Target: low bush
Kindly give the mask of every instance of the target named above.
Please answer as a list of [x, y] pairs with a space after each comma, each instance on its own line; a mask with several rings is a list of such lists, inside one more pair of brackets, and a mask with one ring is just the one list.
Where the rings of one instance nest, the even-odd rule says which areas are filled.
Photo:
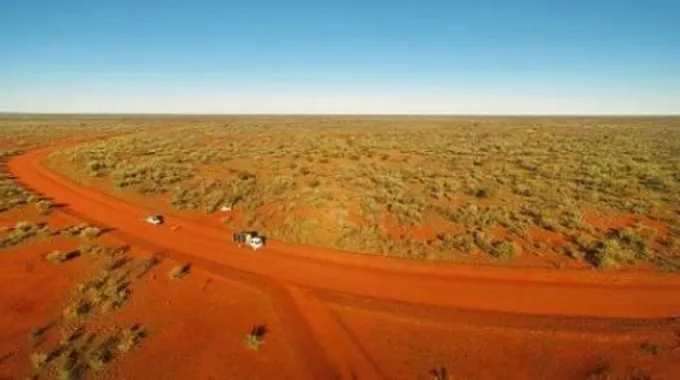
[[268, 332], [266, 325], [255, 325], [251, 330], [246, 336], [245, 341], [246, 346], [255, 351], [259, 351], [261, 347], [264, 343], [265, 337]]
[[501, 240], [496, 240], [491, 243], [491, 248], [488, 253], [492, 256], [498, 259], [508, 260], [514, 258], [516, 254], [516, 250], [515, 246], [512, 242]]
[[133, 325], [131, 328], [125, 329], [120, 333], [117, 347], [120, 352], [128, 352], [141, 344], [142, 340], [146, 338], [148, 333], [142, 326], [138, 325]]
[[587, 257], [596, 267], [603, 269], [611, 269], [619, 267], [621, 264], [630, 263], [635, 259], [635, 252], [625, 247], [622, 247], [617, 239], [607, 239], [597, 243], [590, 251]]
[[56, 250], [58, 251], [53, 251], [47, 254], [45, 257], [46, 260], [54, 264], [60, 264], [73, 259], [80, 256], [80, 251], [76, 250], [65, 252]]
[[14, 246], [19, 244], [26, 240], [36, 236], [48, 236], [53, 233], [42, 223], [35, 223], [23, 221], [15, 224], [15, 226], [9, 229], [9, 232], [0, 238], [0, 248], [4, 248]]
[[191, 266], [189, 263], [185, 263], [177, 266], [172, 269], [169, 273], [170, 278], [173, 279], [183, 279], [189, 273]]
[[80, 236], [85, 238], [92, 239], [96, 238], [102, 234], [102, 229], [95, 227], [87, 227], [80, 231]]

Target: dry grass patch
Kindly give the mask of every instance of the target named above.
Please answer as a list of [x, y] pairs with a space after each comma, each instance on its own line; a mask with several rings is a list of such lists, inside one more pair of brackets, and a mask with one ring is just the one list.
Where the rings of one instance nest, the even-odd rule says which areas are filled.
[[89, 239], [93, 239], [99, 237], [103, 233], [103, 229], [85, 224], [81, 224], [66, 228], [60, 231], [60, 233], [66, 236], [73, 237], [81, 237]]
[[54, 233], [43, 223], [37, 223], [25, 221], [15, 223], [17, 224], [5, 231], [4, 235], [0, 237], [0, 248], [5, 248], [17, 245], [31, 238], [38, 236], [50, 236]]
[[53, 251], [45, 255], [45, 259], [50, 262], [54, 264], [61, 264], [65, 262], [73, 259], [81, 255], [80, 251], [76, 250], [65, 252], [56, 250], [58, 251]]
[[32, 377], [41, 377], [48, 374], [59, 379], [83, 379], [88, 378], [93, 374], [102, 370], [114, 361], [117, 357], [125, 355], [141, 344], [148, 334], [145, 328], [136, 324], [128, 328], [116, 328], [111, 333], [93, 332], [88, 331], [85, 327], [81, 326], [76, 330], [68, 333], [52, 350], [45, 352], [36, 352], [31, 355], [31, 361], [33, 365]]

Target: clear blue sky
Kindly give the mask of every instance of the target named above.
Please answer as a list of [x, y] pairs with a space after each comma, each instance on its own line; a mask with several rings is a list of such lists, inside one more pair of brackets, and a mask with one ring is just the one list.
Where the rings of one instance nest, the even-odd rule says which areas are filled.
[[577, 0], [511, 1], [400, 0], [328, 1], [207, 1], [5, 0], [0, 9], [0, 111], [77, 112], [294, 113], [627, 113], [680, 113], [680, 1]]

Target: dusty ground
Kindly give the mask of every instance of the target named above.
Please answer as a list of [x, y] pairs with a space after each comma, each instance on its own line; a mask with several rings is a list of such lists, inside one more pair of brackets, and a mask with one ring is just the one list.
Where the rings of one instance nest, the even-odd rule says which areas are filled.
[[[501, 266], [484, 251], [468, 255], [458, 261], [494, 266], [475, 266], [351, 254], [330, 248], [273, 239], [261, 253], [233, 247], [222, 214], [172, 209], [165, 194], [149, 198], [127, 189], [114, 192], [107, 176], [72, 179], [63, 174], [78, 165], [55, 167], [61, 152], [72, 152], [73, 143], [92, 145], [84, 140], [124, 133], [147, 133], [143, 129], [162, 125], [186, 134], [183, 124], [216, 123], [208, 119], [122, 121], [117, 119], [67, 121], [46, 119], [38, 130], [47, 132], [49, 123], [65, 124], [60, 136], [40, 139], [22, 136], [18, 127], [2, 145], [11, 149], [22, 139], [21, 155], [10, 155], [3, 184], [5, 211], [1, 213], [0, 284], [4, 290], [0, 299], [0, 378], [51, 378], [66, 374], [91, 378], [258, 378], [435, 379], [432, 370], [442, 367], [450, 378], [575, 379], [674, 379], [680, 376], [680, 278], [674, 273], [658, 273], [658, 261], [636, 258], [632, 264], [617, 265], [618, 271], [593, 271], [591, 261], [540, 250], [541, 255], [523, 254]], [[648, 252], [671, 260], [677, 252], [662, 244], [673, 234], [674, 216], [605, 209], [583, 213], [583, 223], [596, 228], [647, 227], [665, 233], [647, 241]], [[529, 226], [527, 232], [550, 246], [563, 242], [565, 233]], [[266, 325], [263, 345], [255, 351], [244, 342], [254, 325]], [[158, 209], [168, 212], [168, 224], [158, 227], [143, 224], [141, 218]], [[409, 229], [410, 233], [425, 235], [447, 224], [425, 219], [422, 226]], [[45, 255], [56, 250], [81, 254], [60, 263], [47, 260]], [[676, 199], [666, 195], [660, 202], [677, 210]], [[246, 211], [237, 208], [232, 222], [237, 227]], [[487, 231], [497, 237], [508, 233], [502, 225]], [[90, 305], [90, 310], [75, 314], [73, 305]], [[544, 263], [565, 260], [560, 271]], [[79, 327], [85, 333], [70, 340], [65, 338]], [[103, 125], [86, 133], [82, 129], [97, 122]], [[476, 198], [479, 206], [499, 201]], [[185, 264], [191, 265], [184, 274], [175, 270]], [[356, 223], [367, 222], [357, 211]], [[294, 208], [293, 213], [319, 212]], [[58, 148], [37, 148], [67, 142]], [[83, 223], [90, 230], [73, 229]]]

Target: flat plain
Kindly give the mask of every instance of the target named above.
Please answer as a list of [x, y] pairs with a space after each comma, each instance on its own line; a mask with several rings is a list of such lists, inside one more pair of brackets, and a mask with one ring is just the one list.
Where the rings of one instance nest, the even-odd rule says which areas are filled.
[[[678, 378], [680, 369], [680, 118], [291, 116], [65, 116], [7, 115], [0, 119], [3, 171], [0, 180], [0, 264], [1, 302], [0, 377], [71, 378], [241, 378], [536, 379]], [[233, 245], [231, 232], [248, 229], [265, 234], [268, 244], [256, 252]], [[161, 227], [144, 223], [145, 216], [162, 213], [168, 219]]]

